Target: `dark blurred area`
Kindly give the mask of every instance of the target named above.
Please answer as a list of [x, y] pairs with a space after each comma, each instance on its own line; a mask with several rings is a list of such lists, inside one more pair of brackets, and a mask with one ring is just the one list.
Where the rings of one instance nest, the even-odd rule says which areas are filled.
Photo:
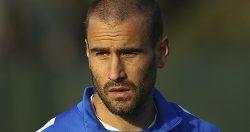
[[[83, 40], [83, 16], [85, 11], [91, 0], [66, 0], [56, 1], [42, 0], [38, 1], [26, 0], [0, 0], [0, 101], [1, 105], [0, 132], [24, 132], [35, 131], [56, 115], [78, 103], [81, 99], [83, 88], [92, 84], [85, 52], [81, 47]], [[191, 0], [187, 1], [183, 0], [159, 0], [164, 15], [165, 23], [165, 31], [170, 40], [171, 47], [170, 54], [166, 68], [159, 71], [158, 76], [157, 86], [164, 94], [168, 99], [181, 105], [194, 114], [215, 124], [226, 132], [244, 132], [250, 130], [250, 103], [249, 99], [250, 73], [250, 44], [250, 1], [244, 0]]]

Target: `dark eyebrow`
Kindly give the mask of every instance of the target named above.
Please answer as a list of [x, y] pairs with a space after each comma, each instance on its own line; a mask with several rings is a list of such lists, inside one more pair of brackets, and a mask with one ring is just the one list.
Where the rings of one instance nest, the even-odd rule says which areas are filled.
[[92, 52], [105, 52], [110, 50], [107, 48], [93, 48], [89, 50]]
[[[124, 49], [120, 49], [118, 52], [122, 53], [127, 52], [139, 52], [140, 53], [145, 51], [141, 48], [122, 48]], [[108, 52], [109, 50], [109, 48], [94, 48], [90, 49], [90, 52]]]
[[125, 49], [121, 49], [120, 52], [143, 52], [145, 51], [141, 48], [123, 48]]

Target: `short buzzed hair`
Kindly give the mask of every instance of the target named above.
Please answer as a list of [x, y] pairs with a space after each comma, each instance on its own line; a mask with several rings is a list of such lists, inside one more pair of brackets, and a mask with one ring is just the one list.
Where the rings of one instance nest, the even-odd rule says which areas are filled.
[[94, 1], [89, 7], [86, 15], [85, 22], [85, 33], [84, 37], [87, 38], [87, 33], [89, 21], [90, 17], [93, 15], [97, 16], [102, 21], [108, 24], [109, 21], [111, 20], [117, 24], [119, 24], [134, 15], [141, 15], [146, 18], [147, 30], [147, 35], [150, 39], [149, 40], [154, 46], [161, 37], [162, 37], [163, 33], [163, 25], [161, 12], [160, 8], [158, 4], [155, 0], [94, 0]]

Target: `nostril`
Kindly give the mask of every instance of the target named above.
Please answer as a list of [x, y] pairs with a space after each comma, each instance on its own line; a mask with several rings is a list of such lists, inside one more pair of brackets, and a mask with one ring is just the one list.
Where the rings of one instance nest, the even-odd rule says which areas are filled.
[[116, 82], [120, 82], [124, 80], [125, 78], [126, 80], [126, 75], [124, 71], [118, 71], [120, 72], [112, 73], [111, 74], [109, 78], [110, 80]]
[[119, 78], [114, 82], [118, 83], [122, 82], [125, 78]]
[[110, 78], [109, 79], [114, 82], [119, 83], [124, 81], [125, 79], [125, 77], [121, 77], [117, 78], [115, 80]]

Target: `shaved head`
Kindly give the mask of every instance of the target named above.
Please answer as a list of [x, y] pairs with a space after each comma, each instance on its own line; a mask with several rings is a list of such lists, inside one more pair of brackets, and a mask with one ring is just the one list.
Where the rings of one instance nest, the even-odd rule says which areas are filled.
[[104, 23], [113, 27], [122, 23], [133, 16], [143, 16], [144, 18], [144, 22], [140, 24], [145, 25], [146, 35], [147, 40], [144, 41], [149, 41], [152, 45], [156, 45], [157, 41], [162, 38], [163, 30], [163, 26], [161, 12], [158, 3], [154, 0], [95, 0], [89, 8], [86, 16], [85, 23], [85, 38], [87, 38], [87, 33], [89, 21], [92, 15], [93, 16], [97, 17], [100, 21], [104, 22]]

